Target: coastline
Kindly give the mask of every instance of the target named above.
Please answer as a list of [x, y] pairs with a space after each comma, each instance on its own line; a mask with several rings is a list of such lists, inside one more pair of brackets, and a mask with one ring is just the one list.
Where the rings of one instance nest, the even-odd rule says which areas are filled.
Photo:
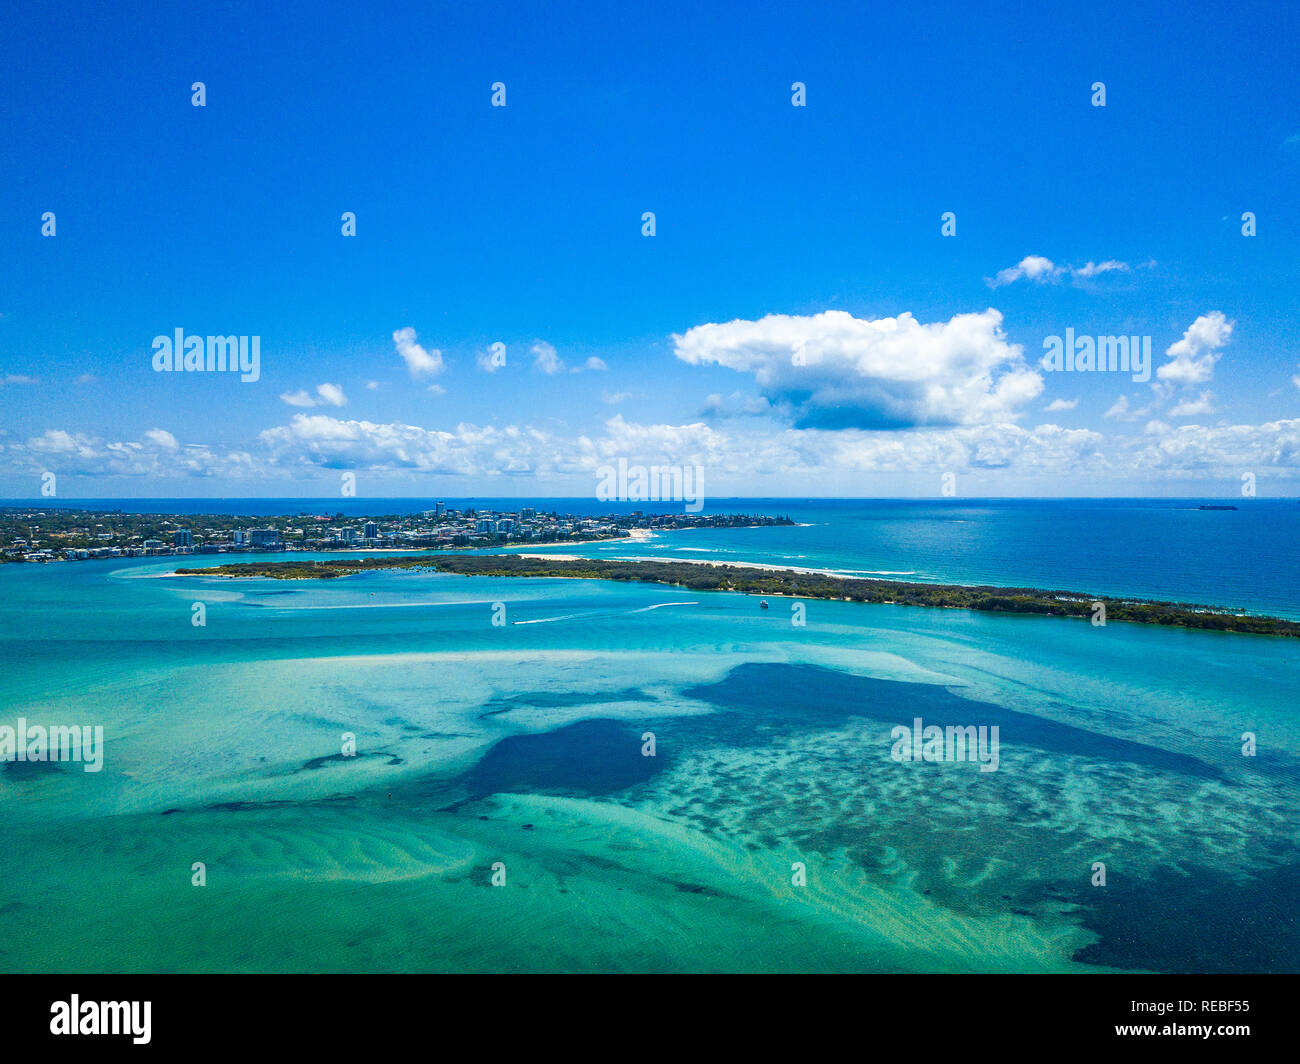
[[845, 576], [821, 571], [758, 564], [722, 565], [702, 560], [613, 560], [517, 554], [447, 555], [413, 559], [381, 557], [315, 562], [246, 563], [176, 571], [177, 576], [289, 579], [333, 579], [368, 571], [428, 569], [453, 575], [606, 580], [662, 584], [697, 591], [717, 591], [787, 598], [960, 609], [981, 612], [1088, 619], [1097, 628], [1112, 621], [1246, 634], [1300, 638], [1300, 622], [1196, 604], [1035, 588], [936, 584]]

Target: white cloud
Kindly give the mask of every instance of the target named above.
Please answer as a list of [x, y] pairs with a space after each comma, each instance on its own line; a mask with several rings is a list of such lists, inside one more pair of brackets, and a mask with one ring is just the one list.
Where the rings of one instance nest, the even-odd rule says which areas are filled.
[[405, 362], [412, 378], [424, 376], [435, 376], [443, 371], [444, 363], [440, 349], [427, 350], [418, 343], [416, 330], [409, 326], [393, 332], [393, 339], [397, 352]]
[[1150, 421], [1143, 432], [1126, 435], [1067, 429], [1051, 424], [1028, 428], [1010, 423], [889, 431], [798, 429], [749, 420], [728, 422], [725, 429], [704, 424], [639, 424], [616, 414], [591, 435], [561, 436], [530, 426], [479, 426], [462, 423], [448, 429], [341, 419], [325, 414], [295, 413], [289, 423], [259, 433], [254, 451], [221, 451], [204, 444], [182, 444], [162, 429], [149, 430], [140, 441], [115, 442], [54, 429], [20, 443], [0, 443], [3, 466], [27, 476], [48, 469], [67, 475], [298, 482], [338, 469], [397, 476], [560, 477], [587, 488], [597, 467], [621, 456], [639, 464], [698, 464], [706, 469], [706, 483], [749, 483], [768, 475], [796, 485], [838, 478], [848, 485], [873, 475], [904, 475], [909, 483], [929, 483], [938, 470], [1048, 479], [1047, 483], [1105, 484], [1107, 479], [1140, 474], [1164, 479], [1206, 477], [1236, 480], [1242, 469], [1290, 480], [1300, 479], [1300, 420], [1210, 428]]
[[774, 413], [771, 403], [763, 396], [751, 396], [737, 391], [732, 393], [724, 399], [720, 394], [711, 394], [705, 399], [704, 412], [707, 416], [718, 418], [735, 417], [768, 416]]
[[1027, 279], [1036, 283], [1047, 283], [1057, 281], [1065, 269], [1054, 264], [1050, 259], [1036, 255], [1028, 255], [1015, 266], [1002, 269], [993, 279], [986, 279], [987, 283], [994, 288], [1010, 284], [1022, 279]]
[[315, 397], [303, 389], [290, 393], [284, 393], [280, 397], [286, 404], [297, 407], [311, 407], [328, 405], [338, 407], [346, 405], [347, 399], [341, 387], [327, 382], [317, 386]]
[[175, 437], [171, 433], [161, 429], [156, 428], [147, 431], [144, 435], [146, 440], [163, 449], [173, 451], [178, 450], [178, 443]]
[[606, 371], [608, 367], [604, 361], [598, 357], [593, 356], [588, 358], [582, 367], [575, 367], [572, 372], [577, 373], [583, 370], [595, 372]]
[[761, 394], [798, 428], [904, 429], [921, 425], [947, 425], [998, 422], [1016, 418], [1018, 408], [1037, 397], [1044, 387], [1041, 375], [1025, 364], [1021, 347], [1007, 342], [1001, 330], [1001, 313], [991, 307], [983, 312], [957, 315], [947, 322], [921, 324], [910, 313], [876, 320], [858, 319], [843, 311], [827, 311], [811, 316], [769, 315], [759, 320], [699, 325], [673, 337], [677, 357], [691, 365], [717, 365], [752, 374]]
[[1300, 475], [1300, 418], [1253, 425], [1209, 427], [1187, 425], [1169, 429], [1134, 455], [1135, 466], [1173, 477], [1224, 476], [1235, 480], [1243, 470], [1289, 477]]
[[317, 392], [323, 403], [337, 407], [346, 405], [347, 400], [341, 387], [328, 382], [318, 385]]
[[1222, 312], [1213, 311], [1197, 318], [1185, 332], [1183, 338], [1166, 349], [1166, 356], [1172, 360], [1160, 366], [1156, 371], [1158, 380], [1168, 386], [1186, 386], [1204, 383], [1211, 379], [1215, 363], [1221, 357], [1218, 350], [1227, 343], [1231, 335], [1234, 323], [1228, 320]]
[[1208, 391], [1202, 391], [1195, 400], [1189, 398], [1181, 401], [1168, 412], [1170, 417], [1185, 417], [1201, 415], [1213, 412], [1213, 394]]
[[555, 346], [540, 340], [535, 342], [531, 348], [531, 352], [534, 357], [534, 364], [535, 368], [546, 374], [551, 375], [558, 373], [564, 368], [563, 362], [559, 359]]
[[1047, 412], [1054, 412], [1071, 410], [1076, 408], [1079, 401], [1077, 398], [1069, 400], [1059, 398], [1054, 400], [1045, 408]]
[[1088, 262], [1082, 267], [1070, 269], [1072, 276], [1080, 278], [1089, 278], [1109, 272], [1126, 272], [1130, 271], [1130, 266], [1126, 263], [1115, 260], [1107, 260], [1100, 263]]
[[1144, 411], [1131, 412], [1129, 398], [1122, 394], [1109, 409], [1103, 414], [1103, 418], [1129, 421], [1137, 419]]
[[[986, 283], [993, 289], [1024, 280], [1037, 284], [1056, 283], [1065, 278], [1075, 281], [1086, 280], [1111, 272], [1129, 273], [1134, 267], [1126, 262], [1110, 259], [1099, 262], [1088, 261], [1084, 266], [1057, 264], [1044, 256], [1030, 255], [1022, 259], [1017, 265], [1003, 269], [993, 278], [986, 278]], [[1141, 264], [1136, 268], [1150, 268], [1156, 265], [1154, 259]]]
[[37, 382], [36, 378], [27, 375], [19, 374], [7, 374], [0, 378], [0, 384], [6, 385], [23, 384], [32, 384]]

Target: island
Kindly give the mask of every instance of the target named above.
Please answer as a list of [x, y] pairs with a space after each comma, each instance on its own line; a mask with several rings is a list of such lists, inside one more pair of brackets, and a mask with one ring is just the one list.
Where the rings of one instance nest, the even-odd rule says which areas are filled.
[[825, 572], [700, 562], [598, 559], [514, 554], [426, 555], [413, 557], [385, 556], [314, 561], [254, 562], [175, 570], [177, 575], [286, 579], [331, 579], [368, 571], [412, 569], [471, 576], [608, 580], [662, 584], [698, 591], [736, 592], [750, 595], [959, 609], [976, 611], [1093, 619], [1102, 615], [1096, 605], [1104, 606], [1104, 620], [1251, 634], [1300, 637], [1300, 622], [1192, 604], [1025, 588], [953, 585], [847, 577]]

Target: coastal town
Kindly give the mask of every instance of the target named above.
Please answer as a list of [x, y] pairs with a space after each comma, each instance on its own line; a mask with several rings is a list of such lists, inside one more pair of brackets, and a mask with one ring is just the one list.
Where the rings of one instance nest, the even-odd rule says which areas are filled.
[[793, 524], [788, 517], [740, 514], [650, 514], [639, 510], [624, 514], [580, 515], [529, 505], [510, 510], [472, 507], [450, 508], [440, 501], [433, 508], [410, 514], [378, 514], [370, 516], [302, 512], [294, 515], [155, 514], [56, 508], [0, 508], [0, 562], [40, 563], [154, 556], [258, 552], [375, 550], [446, 550], [499, 547], [504, 545], [576, 542], [644, 536], [659, 531], [715, 527], [750, 527]]

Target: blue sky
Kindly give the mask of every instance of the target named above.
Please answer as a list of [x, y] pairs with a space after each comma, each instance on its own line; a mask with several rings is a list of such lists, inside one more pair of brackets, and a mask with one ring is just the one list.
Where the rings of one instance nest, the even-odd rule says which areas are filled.
[[[0, 228], [0, 495], [32, 498], [52, 470], [61, 496], [331, 495], [350, 470], [362, 495], [591, 494], [598, 466], [617, 460], [702, 466], [708, 495], [937, 495], [945, 471], [966, 495], [1237, 494], [1242, 472], [1255, 473], [1261, 496], [1300, 493], [1300, 194], [1300, 98], [1294, 49], [1300, 14], [1288, 4], [1167, 4], [1005, 5], [996, 15], [965, 5], [519, 4], [319, 5], [27, 5], [7, 8], [0, 40]], [[260, 337], [260, 379], [153, 371], [151, 341], [175, 331]], [[1065, 333], [1151, 337], [1153, 377], [1044, 370], [1043, 339]], [[481, 361], [498, 341], [507, 363], [489, 373]], [[340, 235], [342, 212], [355, 211], [357, 236]], [[493, 82], [505, 83], [506, 107], [491, 107]], [[793, 82], [806, 84], [806, 107], [791, 106]], [[193, 82], [205, 83], [206, 106], [192, 106]], [[956, 214], [956, 236], [940, 235], [946, 211]], [[1242, 236], [1245, 211], [1256, 215], [1257, 236]], [[1106, 107], [1091, 105], [1096, 81], [1106, 84]], [[55, 213], [55, 236], [41, 235], [44, 211]]]

